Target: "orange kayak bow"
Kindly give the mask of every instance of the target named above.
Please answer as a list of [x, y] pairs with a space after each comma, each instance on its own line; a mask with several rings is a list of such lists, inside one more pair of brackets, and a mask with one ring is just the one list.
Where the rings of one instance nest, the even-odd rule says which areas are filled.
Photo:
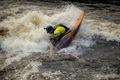
[[77, 19], [74, 24], [73, 30], [72, 30], [61, 38], [61, 40], [57, 42], [55, 46], [57, 49], [58, 50], [59, 50], [70, 45], [70, 44], [78, 32], [82, 22], [84, 14], [84, 12], [80, 13], [79, 17]]

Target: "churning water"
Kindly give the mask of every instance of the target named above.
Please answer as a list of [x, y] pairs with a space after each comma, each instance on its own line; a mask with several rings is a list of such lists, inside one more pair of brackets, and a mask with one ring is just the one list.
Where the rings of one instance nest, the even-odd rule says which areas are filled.
[[[93, 14], [92, 10], [90, 10], [87, 7], [85, 10], [89, 10], [90, 11], [86, 13], [83, 7], [78, 6], [80, 5], [85, 5], [83, 4], [78, 3], [77, 6], [73, 4], [69, 4], [65, 5], [65, 3], [61, 2], [60, 5], [57, 3], [41, 2], [37, 3], [25, 2], [24, 3], [20, 2], [15, 2], [11, 3], [11, 1], [4, 10], [3, 8], [5, 6], [0, 6], [1, 10], [2, 11], [0, 11], [3, 16], [1, 17], [0, 26], [1, 33], [3, 33], [0, 37], [1, 52], [4, 51], [7, 53], [6, 56], [2, 55], [0, 56], [2, 61], [0, 67], [4, 68], [16, 61], [19, 61], [25, 57], [31, 55], [31, 52], [36, 52], [47, 53], [49, 44], [48, 42], [49, 40], [49, 36], [44, 29], [45, 27], [49, 25], [53, 25], [53, 26], [58, 24], [61, 23], [71, 28], [73, 27], [75, 21], [78, 17], [82, 10], [83, 11], [84, 11], [85, 15], [79, 31], [77, 35], [69, 47], [61, 49], [61, 50], [56, 53], [61, 54], [71, 54], [76, 56], [77, 55], [84, 54], [86, 48], [84, 47], [90, 47], [95, 44], [93, 37], [98, 36], [99, 36], [107, 41], [111, 40], [119, 42], [120, 40], [120, 24], [114, 22], [110, 22], [106, 20], [102, 20], [94, 19], [97, 14], [95, 15], [94, 13], [94, 18], [89, 17]], [[43, 64], [38, 61], [32, 61], [28, 65], [26, 61], [25, 64], [27, 64], [27, 66], [23, 68], [25, 70], [20, 70], [15, 72], [16, 74], [12, 77], [17, 77], [19, 74], [19, 78], [15, 79], [17, 80], [27, 80], [27, 77], [32, 73], [36, 73], [38, 72], [37, 67], [42, 65]], [[44, 76], [56, 75], [61, 74], [58, 70], [58, 73], [48, 73], [44, 72], [43, 75]], [[29, 69], [30, 65], [33, 68]], [[4, 2], [2, 3], [8, 3], [6, 2], [2, 1]]]

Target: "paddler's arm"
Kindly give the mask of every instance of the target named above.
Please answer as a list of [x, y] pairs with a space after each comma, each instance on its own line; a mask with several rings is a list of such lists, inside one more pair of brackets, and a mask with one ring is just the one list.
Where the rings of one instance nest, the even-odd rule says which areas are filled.
[[51, 42], [54, 46], [56, 43], [56, 42], [59, 38], [59, 34], [57, 33], [53, 35], [50, 39]]
[[59, 34], [58, 33], [54, 34], [51, 38], [51, 40], [57, 39], [59, 36]]

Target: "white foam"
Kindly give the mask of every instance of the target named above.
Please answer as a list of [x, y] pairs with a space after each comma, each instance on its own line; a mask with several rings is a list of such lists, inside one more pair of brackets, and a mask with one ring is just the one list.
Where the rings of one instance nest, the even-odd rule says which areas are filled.
[[97, 74], [93, 76], [95, 77], [94, 78], [98, 80], [104, 79], [115, 78], [117, 77], [118, 79], [119, 75], [115, 74]]
[[2, 44], [4, 44], [2, 46], [3, 50], [5, 50], [9, 52], [12, 51], [12, 52], [17, 51], [30, 52], [43, 52], [47, 50], [48, 46], [49, 45], [47, 41], [42, 41], [37, 43], [37, 42], [30, 41], [28, 40], [24, 40], [24, 41], [20, 39], [16, 38], [18, 39], [13, 38], [15, 39], [11, 38], [10, 39], [6, 39]]
[[120, 40], [120, 24], [111, 23], [109, 22], [100, 22], [99, 20], [99, 22], [95, 20], [93, 20], [87, 19], [89, 20], [85, 20], [85, 22], [87, 26], [86, 28], [85, 26], [86, 30], [86, 34], [88, 34], [89, 36], [98, 35], [102, 35], [100, 36], [107, 40], [109, 41], [110, 40], [114, 40], [119, 42]]
[[43, 65], [42, 64], [41, 62], [34, 61], [30, 63], [23, 69], [23, 71], [22, 72], [18, 72], [20, 75], [21, 79], [19, 80], [28, 80], [28, 77], [30, 74], [39, 72], [38, 67]]
[[[53, 11], [52, 10], [48, 10], [48, 12], [47, 14], [47, 8], [46, 10], [46, 14], [41, 11], [30, 11], [26, 14], [22, 14], [24, 15], [17, 18], [13, 17], [12, 17], [6, 20], [5, 20], [1, 23], [0, 24], [3, 29], [3, 26], [6, 30], [6, 27], [9, 31], [8, 30], [9, 35], [5, 39], [1, 41], [1, 46], [3, 50], [8, 51], [14, 51], [39, 52], [46, 52], [47, 49], [49, 44], [47, 43], [48, 41], [49, 36], [43, 28], [51, 24], [52, 25], [56, 25], [60, 23], [62, 23], [69, 27], [70, 28], [72, 28], [76, 19], [77, 19], [81, 11], [80, 8], [77, 7], [73, 5], [70, 5], [66, 6], [62, 9], [58, 11], [57, 10], [51, 13], [53, 13], [54, 14], [49, 14], [50, 12], [49, 11]], [[73, 51], [76, 51], [76, 45], [87, 47], [94, 45], [94, 41], [93, 43], [92, 38], [95, 35], [100, 35], [106, 39], [107, 40], [113, 40], [120, 41], [120, 25], [118, 24], [111, 23], [107, 22], [102, 22], [90, 19], [83, 19], [83, 22], [81, 26], [80, 30], [77, 35], [75, 39], [77, 41], [72, 41], [75, 43], [71, 43], [75, 46], [70, 46], [69, 50], [71, 47]], [[77, 52], [79, 52], [78, 50]], [[70, 51], [71, 53], [71, 50]]]
[[57, 24], [62, 23], [71, 28], [72, 27], [73, 27], [75, 21], [78, 17], [81, 11], [80, 9], [72, 5], [68, 5], [67, 7], [63, 8], [63, 10], [59, 11], [55, 14], [51, 16], [52, 18], [52, 23]]
[[93, 45], [94, 43], [92, 40], [88, 39], [89, 40], [83, 39], [78, 39], [80, 40], [76, 40], [74, 41], [75, 45], [80, 45], [85, 47], [89, 47]]
[[7, 54], [7, 57], [4, 63], [4, 66], [2, 67], [5, 67], [11, 64], [16, 61], [20, 61], [21, 59], [30, 55], [30, 53], [24, 53], [18, 52], [16, 53], [11, 53]]
[[[49, 36], [43, 28], [46, 27], [46, 26], [52, 24], [50, 25], [55, 25], [61, 23], [62, 23], [69, 27], [72, 27], [74, 22], [77, 18], [79, 15], [81, 11], [81, 10], [76, 7], [72, 5], [71, 6], [63, 7], [65, 8], [60, 11], [55, 11], [53, 15], [48, 15], [44, 14], [40, 11], [31, 11], [26, 14], [22, 14], [24, 15], [18, 18], [14, 18], [14, 17], [9, 18], [9, 20], [4, 21], [1, 23], [2, 27], [6, 27], [9, 31], [10, 36], [6, 37], [1, 43], [2, 43], [2, 49], [6, 51], [28, 51], [39, 52], [37, 51], [41, 52], [45, 52], [48, 46], [48, 36]], [[73, 16], [70, 15], [75, 15]]]
[[48, 78], [54, 80], [60, 80], [60, 78], [59, 77], [55, 78], [54, 76], [63, 74], [60, 72], [62, 71], [50, 72], [52, 71], [48, 71], [41, 74], [46, 78]]

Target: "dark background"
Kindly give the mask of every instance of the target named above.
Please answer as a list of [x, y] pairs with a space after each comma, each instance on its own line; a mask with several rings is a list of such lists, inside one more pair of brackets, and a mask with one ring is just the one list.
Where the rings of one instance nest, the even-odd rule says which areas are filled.
[[52, 2], [65, 1], [77, 2], [86, 3], [98, 3], [109, 4], [120, 5], [120, 0], [26, 0], [29, 1], [43, 1]]

